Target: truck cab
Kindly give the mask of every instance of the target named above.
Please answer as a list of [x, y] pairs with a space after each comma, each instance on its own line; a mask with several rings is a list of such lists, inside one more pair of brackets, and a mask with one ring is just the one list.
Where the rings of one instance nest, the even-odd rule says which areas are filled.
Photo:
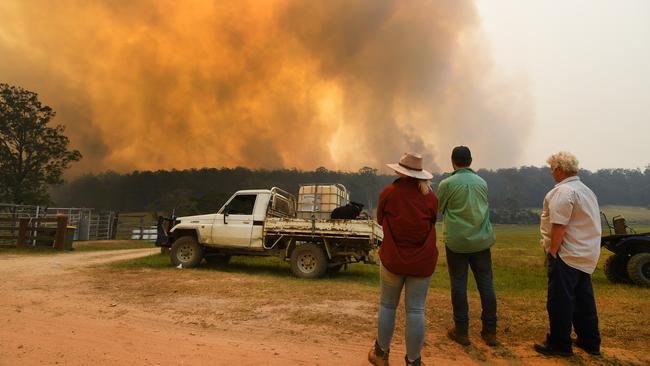
[[219, 210], [216, 214], [189, 216], [177, 218], [178, 223], [171, 229], [171, 233], [179, 233], [190, 230], [195, 236], [198, 242], [205, 246], [242, 248], [263, 250], [263, 237], [262, 237], [264, 222], [268, 215], [274, 217], [286, 217], [291, 215], [292, 196], [278, 188], [274, 188], [270, 190], [241, 190], [236, 192]]

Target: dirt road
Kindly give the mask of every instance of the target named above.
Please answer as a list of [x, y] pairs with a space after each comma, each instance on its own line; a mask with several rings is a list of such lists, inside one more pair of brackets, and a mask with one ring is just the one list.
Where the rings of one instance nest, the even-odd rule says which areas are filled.
[[[265, 301], [264, 282], [231, 274], [218, 274], [220, 287], [196, 278], [202, 274], [188, 270], [166, 271], [175, 279], [163, 278], [151, 271], [141, 270], [133, 273], [101, 267], [105, 263], [153, 254], [155, 249], [68, 253], [52, 255], [0, 255], [0, 365], [330, 365], [367, 365], [366, 356], [370, 345], [375, 304], [357, 300], [312, 301], [309, 306], [325, 314], [338, 314], [337, 319], [368, 322], [367, 331], [358, 333], [343, 324], [331, 327], [323, 326], [321, 318], [304, 317], [292, 322], [283, 321], [282, 314], [295, 314], [301, 305], [290, 305], [291, 300]], [[440, 334], [429, 334], [424, 354], [428, 365], [454, 364], [463, 365], [488, 364], [565, 364], [565, 361], [538, 357], [529, 347], [513, 346], [493, 350], [477, 343], [466, 349], [450, 343]], [[391, 357], [392, 364], [403, 364], [403, 345], [397, 338]], [[238, 295], [238, 289], [259, 286], [260, 297], [256, 299]], [[181, 287], [190, 288], [187, 293], [177, 293]]]

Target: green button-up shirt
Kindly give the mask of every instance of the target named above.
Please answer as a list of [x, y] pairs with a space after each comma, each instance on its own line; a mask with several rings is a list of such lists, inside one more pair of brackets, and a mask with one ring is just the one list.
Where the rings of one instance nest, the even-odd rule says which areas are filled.
[[450, 176], [440, 182], [437, 191], [437, 195], [439, 202], [439, 211], [444, 215], [443, 224], [444, 243], [452, 251], [458, 253], [475, 253], [490, 248], [495, 242], [495, 236], [489, 219], [488, 196], [487, 183], [470, 168], [462, 168], [457, 170]]

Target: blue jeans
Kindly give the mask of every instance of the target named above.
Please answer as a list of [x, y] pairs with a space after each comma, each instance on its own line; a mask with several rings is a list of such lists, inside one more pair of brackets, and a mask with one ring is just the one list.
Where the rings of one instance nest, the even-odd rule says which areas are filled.
[[459, 334], [467, 335], [469, 322], [467, 294], [468, 266], [472, 270], [480, 296], [482, 308], [482, 313], [481, 317], [483, 325], [483, 330], [495, 333], [497, 324], [497, 305], [493, 282], [491, 255], [490, 249], [474, 253], [455, 253], [446, 247], [447, 262], [451, 285], [451, 292], [454, 320], [456, 328]]
[[407, 355], [410, 360], [420, 359], [420, 352], [424, 344], [425, 328], [425, 311], [426, 299], [431, 277], [413, 277], [394, 274], [389, 271], [382, 265], [380, 271], [381, 290], [380, 307], [378, 318], [378, 329], [377, 342], [384, 351], [389, 351], [395, 325], [396, 309], [399, 303], [402, 288], [405, 287], [406, 333], [406, 341]]
[[580, 343], [585, 349], [599, 351], [601, 340], [598, 325], [598, 318], [591, 278], [589, 274], [568, 266], [558, 255], [555, 259], [548, 254], [548, 278], [547, 309], [549, 317], [550, 331], [547, 337], [547, 344], [554, 348], [564, 351], [572, 351], [571, 331], [573, 327]]

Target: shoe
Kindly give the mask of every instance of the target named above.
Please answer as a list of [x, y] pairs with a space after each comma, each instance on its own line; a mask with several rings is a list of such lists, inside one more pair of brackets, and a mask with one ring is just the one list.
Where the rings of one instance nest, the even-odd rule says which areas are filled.
[[481, 337], [489, 347], [496, 347], [500, 345], [496, 337], [496, 331], [492, 331], [482, 330], [481, 333]]
[[572, 342], [576, 347], [581, 349], [587, 353], [594, 356], [599, 356], [602, 354], [601, 353], [597, 348], [596, 350], [592, 349], [585, 348], [579, 341], [579, 339], [574, 339], [576, 338], [572, 339]]
[[372, 364], [376, 366], [389, 366], [389, 351], [383, 351], [376, 341], [374, 345], [369, 352], [368, 357], [368, 361]]
[[408, 357], [405, 354], [405, 360], [406, 366], [427, 366], [421, 361], [421, 357], [417, 359], [414, 361], [409, 361]]
[[452, 340], [464, 346], [468, 346], [471, 344], [467, 335], [460, 335], [456, 327], [451, 327], [453, 328], [449, 328], [447, 332], [447, 336]]
[[571, 350], [567, 351], [558, 350], [551, 347], [545, 342], [543, 343], [535, 343], [534, 346], [534, 350], [539, 353], [548, 356], [556, 356], [569, 357], [573, 355], [573, 353]]

